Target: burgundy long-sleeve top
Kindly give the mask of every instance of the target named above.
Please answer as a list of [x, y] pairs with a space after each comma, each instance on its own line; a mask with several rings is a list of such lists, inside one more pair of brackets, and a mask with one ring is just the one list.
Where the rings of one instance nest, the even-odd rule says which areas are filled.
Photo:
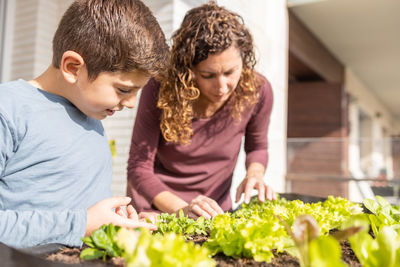
[[155, 80], [151, 80], [143, 89], [139, 104], [131, 142], [130, 154], [128, 162], [128, 182], [127, 195], [132, 197], [133, 203], [138, 212], [145, 211], [157, 211], [152, 204], [154, 197], [165, 190], [171, 192], [188, 202], [201, 194], [213, 199], [219, 204], [224, 211], [231, 209], [232, 203], [230, 196], [230, 190], [233, 172], [236, 164], [243, 136], [245, 136], [246, 167], [255, 162], [262, 163], [266, 168], [268, 160], [268, 146], [267, 133], [273, 101], [271, 86], [264, 76], [258, 75], [261, 81], [259, 88], [259, 97], [257, 103], [242, 113], [241, 120], [235, 120], [230, 114], [229, 101], [211, 117], [206, 119], [193, 119], [192, 124], [193, 134], [190, 145], [183, 145], [165, 141], [160, 131], [160, 120], [161, 110], [157, 108], [159, 85]]

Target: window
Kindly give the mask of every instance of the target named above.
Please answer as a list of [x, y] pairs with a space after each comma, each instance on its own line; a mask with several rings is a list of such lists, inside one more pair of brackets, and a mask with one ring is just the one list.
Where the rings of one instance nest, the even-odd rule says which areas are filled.
[[3, 72], [4, 66], [3, 68], [4, 60], [4, 44], [5, 40], [6, 14], [7, 4], [7, 0], [0, 0], [0, 82], [3, 81]]

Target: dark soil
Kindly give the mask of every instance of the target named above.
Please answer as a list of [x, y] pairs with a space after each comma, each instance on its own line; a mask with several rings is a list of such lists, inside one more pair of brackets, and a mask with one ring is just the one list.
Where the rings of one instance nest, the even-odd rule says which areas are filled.
[[[293, 257], [286, 253], [278, 253], [273, 251], [275, 257], [274, 257], [270, 263], [262, 262], [257, 262], [252, 259], [241, 258], [237, 259], [220, 254], [218, 254], [213, 257], [216, 261], [218, 267], [240, 267], [245, 266], [268, 267], [300, 267], [299, 262], [297, 258]], [[46, 256], [46, 260], [74, 264], [82, 264], [85, 262], [79, 258], [79, 255], [81, 250], [77, 248], [64, 248], [53, 254]], [[352, 267], [359, 267], [363, 266], [359, 262], [347, 241], [341, 241], [342, 255], [342, 259]], [[102, 263], [106, 266], [116, 266], [118, 267], [125, 266], [123, 258], [113, 258], [103, 262], [100, 260], [90, 261], [97, 264]], [[207, 240], [207, 236], [195, 236], [189, 240], [201, 245]]]
[[[47, 255], [45, 258], [48, 260], [56, 262], [60, 262], [70, 264], [83, 264], [86, 262], [79, 258], [79, 256], [82, 249], [76, 248], [64, 248], [53, 254]], [[113, 258], [109, 259], [105, 262], [101, 260], [95, 260], [89, 262], [99, 264], [106, 266], [121, 267], [125, 267], [125, 262], [123, 258], [117, 257], [119, 258]]]

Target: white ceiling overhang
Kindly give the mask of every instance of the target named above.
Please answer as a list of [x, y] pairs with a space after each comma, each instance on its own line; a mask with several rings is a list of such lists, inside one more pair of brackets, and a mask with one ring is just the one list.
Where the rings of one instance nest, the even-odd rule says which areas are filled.
[[352, 70], [365, 85], [400, 123], [400, 0], [318, 0], [288, 0], [288, 6], [295, 14], [326, 46], [335, 56], [341, 62]]

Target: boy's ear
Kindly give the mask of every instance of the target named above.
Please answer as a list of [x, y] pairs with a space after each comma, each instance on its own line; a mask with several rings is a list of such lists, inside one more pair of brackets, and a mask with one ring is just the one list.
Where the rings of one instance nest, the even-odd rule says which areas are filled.
[[84, 72], [85, 65], [84, 61], [81, 55], [73, 51], [67, 51], [65, 52], [64, 52], [61, 60], [60, 69], [66, 81], [72, 84], [76, 82], [78, 78], [78, 76], [83, 70]]

